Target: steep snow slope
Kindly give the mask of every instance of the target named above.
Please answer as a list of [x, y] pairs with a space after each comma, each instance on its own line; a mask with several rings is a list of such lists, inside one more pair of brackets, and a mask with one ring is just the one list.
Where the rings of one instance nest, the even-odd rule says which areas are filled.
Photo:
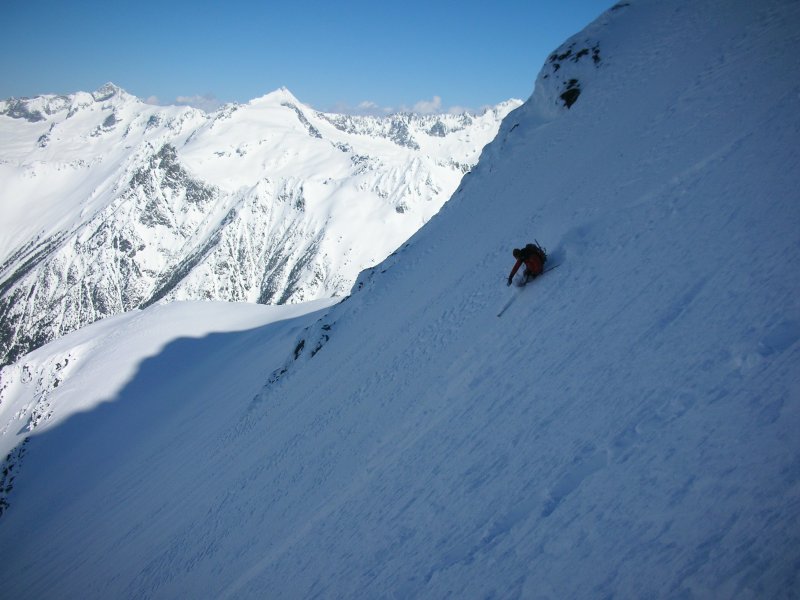
[[[277, 355], [262, 359], [248, 337], [233, 333], [211, 354], [205, 342], [179, 343], [147, 361], [111, 403], [32, 436], [0, 527], [2, 591], [13, 597], [552, 597], [796, 597], [800, 591], [800, 372], [798, 153], [797, 58], [799, 6], [791, 1], [653, 0], [622, 3], [558, 49], [542, 69], [531, 100], [511, 115], [453, 199], [397, 253], [360, 278], [350, 299], [336, 306]], [[512, 261], [509, 250], [536, 236], [561, 267], [521, 291], [502, 286]], [[495, 315], [511, 294], [518, 294], [501, 319]]]
[[276, 322], [293, 320], [298, 321], [286, 335], [290, 337], [307, 324], [300, 318], [309, 313], [322, 310], [335, 303], [331, 298], [279, 307], [245, 303], [230, 303], [201, 301], [168, 303], [107, 318], [62, 338], [26, 355], [24, 361], [4, 368], [0, 395], [0, 421], [2, 428], [0, 439], [0, 456], [6, 456], [40, 426], [53, 427], [76, 413], [94, 409], [97, 405], [114, 397], [135, 374], [139, 364], [148, 357], [156, 355], [167, 346], [182, 338], [198, 338], [221, 332], [229, 333], [268, 326], [275, 336]]
[[501, 119], [520, 102], [511, 100], [479, 115], [394, 115], [380, 119], [332, 115], [313, 111], [283, 88], [245, 105], [229, 105], [210, 115], [190, 108], [149, 106], [110, 83], [96, 92], [0, 102], [0, 304], [0, 366], [50, 340], [98, 319], [166, 299], [211, 299], [279, 304], [346, 294], [360, 270], [383, 259], [436, 213], [477, 159], [483, 146], [495, 136]]

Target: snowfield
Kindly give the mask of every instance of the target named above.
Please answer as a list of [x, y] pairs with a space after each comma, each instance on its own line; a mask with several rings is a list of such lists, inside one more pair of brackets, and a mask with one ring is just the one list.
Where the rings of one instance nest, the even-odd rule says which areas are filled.
[[[443, 209], [390, 257], [360, 275], [349, 298], [329, 309], [250, 329], [175, 340], [138, 363], [133, 374], [104, 402], [85, 412], [73, 411], [65, 382], [49, 393], [54, 417], [27, 435], [16, 421], [5, 433], [19, 436], [11, 458], [16, 478], [0, 523], [0, 579], [4, 596], [19, 598], [246, 598], [371, 597], [422, 598], [796, 598], [800, 593], [800, 346], [800, 159], [799, 4], [791, 0], [631, 0], [616, 5], [556, 50], [540, 71], [531, 98], [505, 119], [498, 135]], [[505, 287], [513, 247], [535, 239], [547, 247], [555, 270], [521, 289]], [[108, 377], [113, 365], [85, 363], [86, 381]], [[14, 383], [0, 405], [21, 408], [23, 383]], [[156, 305], [141, 312], [142, 324], [161, 322]]]

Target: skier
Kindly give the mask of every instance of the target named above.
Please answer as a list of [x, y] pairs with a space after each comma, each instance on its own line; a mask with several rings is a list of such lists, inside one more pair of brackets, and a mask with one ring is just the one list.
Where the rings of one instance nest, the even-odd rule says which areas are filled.
[[545, 262], [547, 258], [543, 249], [537, 244], [528, 243], [523, 249], [514, 248], [512, 253], [516, 262], [509, 275], [507, 285], [510, 286], [513, 278], [523, 263], [525, 264], [525, 268], [521, 285], [525, 285], [543, 272]]

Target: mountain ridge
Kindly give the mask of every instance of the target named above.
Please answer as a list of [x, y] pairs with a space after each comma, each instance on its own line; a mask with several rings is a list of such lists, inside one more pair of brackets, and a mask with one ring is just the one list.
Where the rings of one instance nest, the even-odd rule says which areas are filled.
[[2, 199], [7, 212], [0, 249], [0, 317], [0, 363], [7, 364], [46, 341], [104, 317], [169, 299], [209, 299], [271, 303], [294, 302], [346, 293], [360, 270], [386, 256], [438, 210], [496, 131], [501, 118], [519, 103], [512, 100], [480, 115], [396, 115], [384, 118], [346, 117], [349, 128], [340, 126], [341, 116], [322, 114], [302, 104], [285, 87], [244, 105], [229, 104], [210, 114], [193, 108], [149, 106], [111, 83], [94, 92], [0, 102], [0, 129], [7, 134], [0, 152], [0, 180], [6, 183]]

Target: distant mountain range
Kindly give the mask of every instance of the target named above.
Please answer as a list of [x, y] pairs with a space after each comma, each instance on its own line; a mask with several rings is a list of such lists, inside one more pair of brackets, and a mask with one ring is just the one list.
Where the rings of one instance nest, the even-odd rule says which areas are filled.
[[4, 209], [0, 234], [0, 365], [6, 364], [46, 342], [101, 318], [169, 299], [204, 299], [282, 304], [346, 294], [360, 271], [385, 258], [442, 207], [498, 130], [501, 120], [521, 102], [512, 99], [480, 114], [397, 114], [381, 118], [320, 113], [303, 104], [284, 88], [243, 105], [229, 104], [210, 114], [190, 107], [149, 106], [111, 83], [94, 92], [0, 101], [0, 204]]

